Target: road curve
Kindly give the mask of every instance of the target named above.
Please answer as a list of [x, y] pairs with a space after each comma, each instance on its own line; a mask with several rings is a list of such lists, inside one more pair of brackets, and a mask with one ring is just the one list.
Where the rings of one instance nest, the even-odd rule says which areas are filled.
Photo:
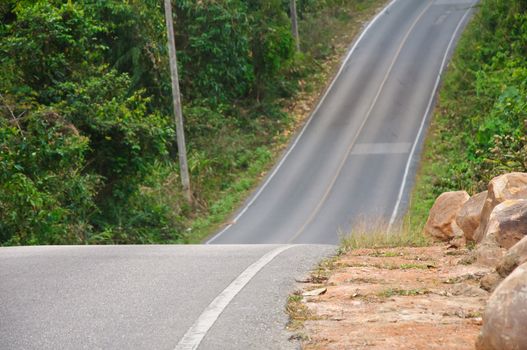
[[474, 0], [397, 0], [392, 2], [366, 29], [351, 50], [335, 80], [300, 134], [262, 185], [224, 229], [205, 242], [214, 244], [249, 243], [313, 243], [336, 244], [339, 239], [338, 232], [348, 232], [353, 222], [373, 220], [396, 221], [404, 212], [414, 175], [422, 140], [440, 78], [456, 40], [469, 16]]
[[[0, 248], [0, 350], [54, 350], [111, 349], [180, 350], [194, 348], [180, 343], [193, 325], [206, 326], [204, 337], [198, 340], [192, 333], [190, 345], [200, 345], [200, 349], [295, 349], [295, 343], [289, 342], [285, 327], [287, 319], [284, 309], [285, 298], [292, 289], [296, 278], [304, 278], [306, 272], [318, 261], [335, 250], [333, 246], [302, 245], [288, 246], [279, 245], [210, 246], [81, 246]], [[222, 296], [219, 304], [212, 302]]]

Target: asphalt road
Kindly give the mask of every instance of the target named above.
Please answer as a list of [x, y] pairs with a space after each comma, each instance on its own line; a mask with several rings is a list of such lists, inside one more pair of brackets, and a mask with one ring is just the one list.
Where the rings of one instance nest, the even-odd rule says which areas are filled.
[[397, 222], [405, 210], [415, 171], [439, 75], [447, 62], [445, 55], [453, 49], [456, 39], [468, 17], [473, 0], [397, 0], [368, 28], [352, 49], [339, 74], [306, 126], [264, 183], [227, 227], [207, 242], [216, 244], [245, 243], [315, 243], [334, 244], [338, 242], [340, 233], [349, 232], [352, 223], [377, 221]]
[[205, 246], [113, 246], [0, 248], [0, 349], [254, 349], [295, 349], [299, 345], [286, 339], [284, 305], [287, 294], [295, 288], [295, 278], [301, 278], [320, 259], [334, 251], [339, 231], [347, 232], [356, 221], [382, 219], [395, 224], [405, 210], [428, 120], [440, 79], [456, 40], [471, 12], [472, 0], [394, 0], [373, 20], [352, 47], [337, 76], [307, 123], [261, 186], [233, 218], [233, 222], [209, 240]]
[[[196, 321], [209, 327], [199, 349], [295, 349], [295, 344], [288, 341], [288, 335], [284, 330], [287, 320], [284, 308], [286, 297], [294, 286], [295, 278], [304, 278], [307, 271], [324, 256], [334, 251], [333, 246], [302, 245], [298, 246], [253, 245], [201, 246], [105, 246], [0, 248], [0, 349], [76, 350], [81, 349], [192, 349], [178, 344]], [[225, 297], [220, 308], [217, 320], [210, 326], [210, 312], [201, 317], [215, 298], [223, 293]], [[253, 278], [234, 295], [233, 288], [228, 286], [234, 281], [245, 282], [249, 276]], [[239, 275], [258, 261], [260, 270], [250, 269], [244, 281]], [[268, 253], [277, 254], [272, 260], [261, 261]]]

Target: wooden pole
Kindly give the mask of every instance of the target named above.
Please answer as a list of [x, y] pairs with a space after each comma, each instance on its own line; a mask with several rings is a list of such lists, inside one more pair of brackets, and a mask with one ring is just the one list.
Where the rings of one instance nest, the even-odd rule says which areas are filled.
[[190, 204], [192, 203], [192, 198], [188, 168], [183, 122], [178, 75], [175, 41], [172, 14], [171, 0], [164, 0], [165, 14], [167, 31], [170, 67], [172, 86], [173, 104], [176, 127], [176, 134], [178, 150], [181, 178], [184, 192], [187, 199]]
[[292, 27], [291, 25], [292, 30], [292, 34], [295, 40], [296, 46], [297, 51], [300, 51], [300, 41], [298, 29], [297, 15], [296, 4], [296, 0], [290, 0], [290, 7], [291, 17]]

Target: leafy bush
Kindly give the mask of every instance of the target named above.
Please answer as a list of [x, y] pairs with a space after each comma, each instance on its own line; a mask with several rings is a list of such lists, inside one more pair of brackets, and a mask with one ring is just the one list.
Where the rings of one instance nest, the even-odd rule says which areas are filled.
[[17, 5], [14, 10], [16, 20], [0, 27], [0, 34], [2, 38], [2, 45], [0, 49], [0, 63], [16, 67], [16, 81], [11, 81], [12, 86], [3, 86], [20, 95], [30, 95], [43, 104], [58, 101], [54, 94], [56, 83], [67, 81], [80, 78], [77, 74], [85, 68], [88, 62], [98, 63], [100, 50], [92, 50], [93, 46], [97, 46], [96, 35], [104, 29], [91, 18], [85, 16], [81, 6], [70, 2], [57, 6], [49, 2], [39, 1], [31, 5]]
[[176, 1], [176, 12], [177, 45], [181, 52], [179, 59], [182, 68], [181, 73], [183, 90], [189, 98], [208, 99], [213, 106], [218, 103], [246, 96], [252, 85], [253, 75], [249, 54], [249, 36], [250, 30], [246, 7], [243, 1], [235, 0], [197, 2], [193, 1]]
[[82, 173], [82, 168], [85, 161], [85, 154], [88, 148], [88, 138], [81, 136], [76, 128], [53, 110], [39, 106], [23, 114], [19, 109], [11, 107], [4, 96], [0, 119], [0, 241], [9, 244], [43, 244], [82, 243], [91, 232], [90, 217], [98, 211], [93, 200], [101, 179], [95, 175]]
[[160, 157], [168, 155], [167, 144], [173, 135], [173, 131], [170, 127], [168, 119], [158, 114], [148, 113], [150, 99], [143, 97], [140, 90], [130, 95], [127, 92], [131, 83], [127, 75], [120, 74], [115, 71], [107, 72], [103, 69], [81, 82], [62, 84], [57, 87], [61, 90], [61, 102], [56, 105], [66, 118], [79, 128], [90, 139], [90, 150], [89, 154], [90, 164], [88, 168], [101, 175], [106, 181], [106, 193], [111, 193], [113, 197], [124, 198], [140, 183], [145, 173], [147, 164]]
[[277, 92], [274, 88], [277, 83], [283, 80], [282, 76], [294, 57], [294, 42], [290, 28], [290, 22], [287, 16], [287, 13], [280, 0], [250, 0], [248, 2], [251, 13], [251, 25], [253, 29], [251, 37], [251, 50], [253, 62], [255, 78], [255, 89], [257, 100], [265, 96], [265, 92]]

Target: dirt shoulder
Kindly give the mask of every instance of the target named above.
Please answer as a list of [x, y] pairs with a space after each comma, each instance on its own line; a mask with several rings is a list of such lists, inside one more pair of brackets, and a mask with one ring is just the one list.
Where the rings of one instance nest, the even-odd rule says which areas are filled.
[[481, 318], [489, 293], [479, 288], [479, 281], [490, 269], [471, 264], [470, 252], [466, 250], [449, 250], [446, 245], [435, 245], [430, 247], [412, 248], [358, 249], [324, 262], [300, 285], [302, 289], [289, 298], [288, 308], [291, 318], [290, 328], [302, 342], [303, 349], [473, 349], [482, 322]]

